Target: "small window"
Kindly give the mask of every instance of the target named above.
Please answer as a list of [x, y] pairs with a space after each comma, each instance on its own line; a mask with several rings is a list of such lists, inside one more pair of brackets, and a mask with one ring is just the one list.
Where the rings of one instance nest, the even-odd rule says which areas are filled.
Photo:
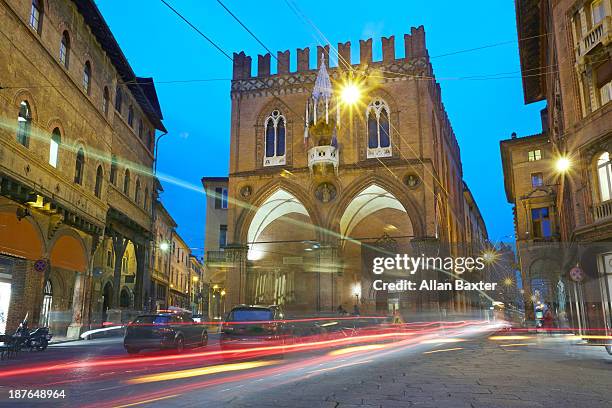
[[603, 85], [600, 89], [600, 93], [601, 105], [603, 106], [605, 105], [612, 100], [612, 81], [610, 81]]
[[549, 238], [552, 236], [551, 223], [548, 206], [541, 208], [534, 208], [531, 210], [532, 220], [532, 232], [534, 238]]
[[105, 86], [104, 88], [103, 97], [103, 102], [102, 109], [104, 114], [107, 115], [108, 113], [109, 106], [110, 100], [110, 95], [108, 87]]
[[143, 122], [142, 119], [139, 119], [138, 124], [138, 137], [141, 139], [139, 140], [143, 140], [144, 128]]
[[148, 211], [149, 201], [149, 192], [148, 187], [145, 187], [144, 194], [143, 205], [144, 209]]
[[601, 0], [597, 0], [592, 3], [592, 14], [593, 26], [595, 26], [599, 24], [605, 17], [605, 9], [604, 2]]
[[227, 240], [227, 225], [220, 225], [219, 228], [219, 246], [220, 248], [224, 248], [226, 246]]
[[118, 166], [117, 162], [117, 158], [114, 154], [111, 159], [110, 179], [110, 182], [114, 185], [116, 185], [117, 171], [117, 166]]
[[536, 161], [541, 160], [542, 156], [541, 154], [541, 150], [538, 149], [538, 150], [529, 151], [528, 154], [528, 160], [531, 161]]
[[152, 131], [149, 130], [147, 133], [147, 145], [150, 151], [153, 152], [154, 148], [153, 135]]
[[88, 60], [85, 64], [83, 72], [83, 84], [82, 82], [83, 88], [85, 93], [89, 95], [90, 94], [91, 82], [91, 65], [89, 61]]
[[18, 118], [17, 141], [24, 146], [28, 148], [29, 143], [31, 128], [32, 119], [30, 107], [27, 101], [21, 101]]
[[543, 175], [540, 171], [539, 173], [532, 173], [531, 176], [532, 187], [539, 187], [543, 186], [544, 182], [543, 181]]
[[107, 267], [112, 267], [113, 260], [112, 257], [112, 251], [108, 250], [107, 253], [107, 261], [106, 263]]
[[43, 5], [42, 1], [38, 0], [33, 0], [32, 2], [30, 18], [30, 26], [36, 31], [40, 34], [42, 29], [42, 23], [44, 11]]
[[227, 209], [228, 207], [228, 192], [227, 188], [220, 187], [216, 187], [214, 197], [215, 201], [214, 208], [217, 209]]
[[96, 196], [96, 197], [100, 198], [101, 196], [102, 189], [103, 175], [103, 169], [101, 165], [99, 165], [96, 172], [96, 176], [94, 192]]
[[140, 200], [141, 188], [140, 180], [139, 179], [136, 181], [135, 192], [135, 202], [138, 204], [140, 204]]
[[60, 42], [59, 59], [62, 64], [65, 68], [69, 68], [70, 50], [70, 38], [68, 32], [64, 31]]
[[121, 113], [123, 100], [123, 93], [121, 87], [118, 85], [116, 89], [115, 106], [115, 110], [120, 113]]
[[133, 107], [131, 104], [128, 109], [128, 119], [127, 117], [128, 125], [131, 127], [133, 127], [134, 113]]
[[123, 192], [125, 194], [129, 196], [130, 184], [130, 173], [128, 169], [126, 169], [124, 177]]
[[59, 150], [61, 143], [61, 134], [59, 128], [55, 128], [52, 133], [50, 141], [49, 160], [49, 164], [54, 167], [57, 167], [59, 154]]
[[607, 152], [601, 154], [598, 160], [597, 167], [600, 195], [601, 201], [604, 202], [612, 199], [612, 163], [610, 160], [610, 154]]
[[81, 185], [83, 181], [84, 163], [84, 153], [83, 148], [79, 148], [76, 158], [75, 166], [75, 170], [74, 183]]

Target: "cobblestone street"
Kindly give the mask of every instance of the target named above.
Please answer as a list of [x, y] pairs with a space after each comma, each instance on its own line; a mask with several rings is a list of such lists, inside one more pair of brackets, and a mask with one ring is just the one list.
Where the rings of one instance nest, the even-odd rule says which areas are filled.
[[245, 397], [233, 400], [231, 406], [308, 407], [436, 407], [460, 408], [501, 407], [584, 407], [592, 408], [612, 406], [612, 390], [610, 386], [612, 359], [603, 348], [571, 345], [561, 338], [551, 337], [539, 337], [525, 341], [511, 341], [495, 342], [485, 339], [437, 347], [441, 350], [463, 347], [459, 350], [435, 352], [419, 352], [403, 356], [332, 371], [260, 393], [256, 404]]

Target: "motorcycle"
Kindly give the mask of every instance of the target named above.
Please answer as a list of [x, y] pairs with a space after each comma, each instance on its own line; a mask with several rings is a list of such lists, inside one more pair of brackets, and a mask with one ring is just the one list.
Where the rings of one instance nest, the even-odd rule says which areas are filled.
[[17, 340], [19, 348], [28, 348], [31, 350], [35, 349], [39, 351], [42, 351], [46, 349], [52, 337], [48, 327], [41, 327], [37, 328], [32, 331], [28, 328], [27, 317], [21, 322], [14, 335]]

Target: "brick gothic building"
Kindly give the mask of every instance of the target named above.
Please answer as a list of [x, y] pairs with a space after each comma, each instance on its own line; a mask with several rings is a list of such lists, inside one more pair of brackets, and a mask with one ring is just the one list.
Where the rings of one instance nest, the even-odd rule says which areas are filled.
[[[303, 313], [333, 311], [341, 304], [349, 310], [358, 302], [362, 311], [387, 313], [399, 308], [405, 311], [467, 310], [472, 301], [459, 294], [427, 292], [417, 295], [372, 291], [372, 258], [381, 254], [412, 253], [463, 254], [468, 229], [485, 232], [484, 228], [465, 225], [474, 218], [465, 216], [464, 188], [459, 147], [445, 111], [427, 52], [423, 26], [404, 36], [405, 58], [395, 58], [395, 37], [382, 38], [383, 61], [372, 61], [372, 39], [360, 41], [360, 64], [351, 65], [351, 43], [338, 44], [339, 67], [329, 68], [329, 47], [317, 47], [317, 69], [311, 69], [309, 48], [297, 50], [297, 72], [289, 72], [290, 51], [278, 52], [276, 73], [271, 72], [270, 55], [258, 56], [257, 75], [251, 74], [251, 58], [243, 53], [235, 54], [233, 68], [230, 166], [225, 278], [227, 306], [243, 303], [284, 304], [287, 310]], [[358, 83], [361, 93], [358, 103], [350, 104], [338, 97], [346, 83]], [[452, 277], [432, 273], [427, 278], [449, 281]], [[394, 281], [401, 274], [391, 270], [383, 277]]]
[[151, 196], [155, 186], [152, 175], [155, 129], [165, 131], [153, 81], [149, 78], [137, 78], [93, 1], [4, 0], [0, 4], [0, 31], [3, 39], [0, 43], [0, 156], [0, 325], [0, 332], [13, 331], [27, 312], [31, 324], [48, 324], [57, 336], [76, 336], [85, 324], [124, 319], [134, 310], [141, 309], [150, 296], [148, 266], [151, 224]]
[[[612, 9], [610, 0], [563, 0], [554, 2], [542, 0], [516, 0], [516, 9], [525, 102], [530, 103], [545, 100], [548, 105], [542, 113], [543, 131], [541, 135], [513, 138], [502, 142], [502, 154], [508, 200], [514, 203], [518, 250], [524, 280], [526, 311], [533, 314], [532, 301], [549, 303], [557, 313], [560, 323], [578, 327], [612, 327], [612, 163], [612, 64], [611, 58], [612, 26]], [[569, 272], [577, 265], [583, 273], [583, 279], [572, 279]], [[560, 172], [557, 167], [560, 158], [569, 160], [569, 169]]]

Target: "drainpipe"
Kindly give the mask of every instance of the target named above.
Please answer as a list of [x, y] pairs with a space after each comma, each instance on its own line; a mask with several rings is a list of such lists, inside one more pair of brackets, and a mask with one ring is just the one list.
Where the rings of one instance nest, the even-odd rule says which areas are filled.
[[[158, 182], [157, 175], [158, 149], [160, 139], [169, 133], [165, 132], [157, 136], [155, 143], [153, 166], [153, 174], [155, 183], [155, 187], [153, 190], [154, 199], [152, 200], [151, 221], [151, 231], [153, 232], [153, 236], [151, 254], [152, 261], [150, 269], [154, 269], [155, 265], [157, 245], [156, 243], [157, 239], [155, 228], [156, 224], [158, 195], [157, 182]], [[150, 277], [150, 282], [148, 282], [150, 296], [151, 300], [148, 307], [153, 308], [154, 299], [157, 297], [156, 291], [151, 290], [152, 288], [152, 273]], [[144, 287], [146, 282], [142, 282]], [[146, 298], [144, 301], [147, 302]]]

